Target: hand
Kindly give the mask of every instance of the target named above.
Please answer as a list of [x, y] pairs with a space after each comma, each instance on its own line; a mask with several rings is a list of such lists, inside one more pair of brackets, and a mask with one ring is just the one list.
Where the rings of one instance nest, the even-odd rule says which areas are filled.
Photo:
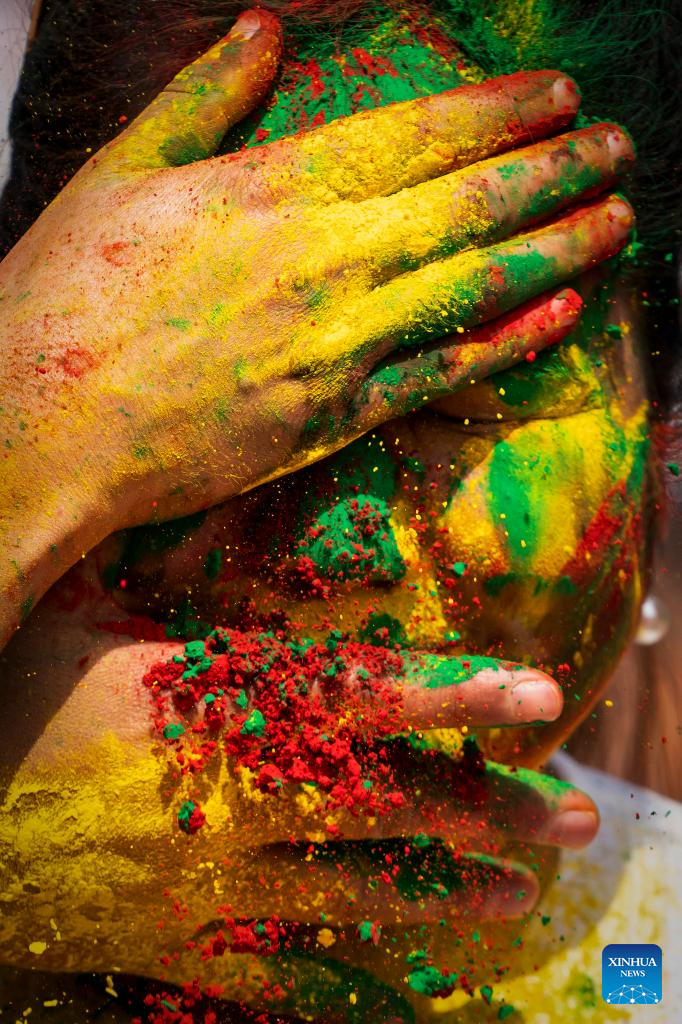
[[[263, 11], [242, 14], [231, 33], [175, 79], [126, 131], [86, 163], [0, 267], [0, 324], [5, 370], [3, 425], [6, 489], [1, 561], [4, 637], [69, 565], [114, 529], [155, 518], [170, 518], [207, 506], [323, 456], [396, 411], [392, 383], [415, 379], [414, 355], [403, 351], [493, 318], [612, 254], [624, 243], [632, 211], [620, 198], [599, 199], [539, 229], [528, 229], [610, 184], [633, 150], [622, 131], [604, 124], [529, 146], [510, 157], [493, 155], [565, 128], [577, 110], [579, 99], [571, 81], [553, 71], [522, 74], [341, 119], [321, 129], [238, 154], [214, 156], [224, 132], [265, 97], [276, 72], [282, 37], [275, 17]], [[402, 411], [506, 365], [530, 345], [504, 346], [484, 359], [456, 332], [431, 353], [432, 373], [419, 375], [419, 389], [397, 387]], [[547, 322], [566, 321], [565, 306], [543, 305]], [[535, 332], [534, 347], [556, 340], [556, 331]]]
[[[242, 731], [257, 706], [274, 722], [266, 704], [273, 696], [264, 673], [235, 689], [237, 699], [206, 701], [208, 674], [194, 672], [193, 698], [170, 704], [167, 714], [159, 702], [171, 689], [141, 684], [142, 677], [162, 661], [182, 674], [201, 661], [199, 650], [167, 641], [136, 642], [96, 625], [121, 617], [95, 584], [89, 558], [60, 583], [7, 650], [3, 669], [10, 697], [5, 713], [4, 775], [12, 775], [1, 816], [2, 840], [12, 851], [13, 874], [4, 883], [3, 947], [10, 962], [56, 970], [123, 971], [178, 981], [199, 974], [203, 982], [222, 982], [225, 996], [262, 1004], [262, 977], [276, 977], [282, 964], [265, 956], [278, 934], [272, 918], [284, 921], [294, 959], [312, 950], [326, 957], [325, 941], [351, 944], [347, 957], [361, 963], [367, 952], [355, 931], [362, 920], [385, 928], [429, 925], [446, 918], [449, 927], [519, 916], [533, 907], [539, 889], [535, 871], [508, 857], [508, 843], [580, 846], [593, 836], [598, 818], [591, 800], [573, 788], [532, 773], [479, 762], [466, 769], [444, 755], [435, 757], [388, 744], [386, 796], [401, 791], [406, 799], [369, 807], [372, 815], [343, 803], [332, 809], [335, 794], [318, 773], [317, 800], [312, 788], [235, 767], [239, 752], [226, 759], [219, 750], [241, 736], [271, 764], [278, 754], [256, 730]], [[352, 666], [334, 688], [316, 678], [309, 693], [293, 704], [290, 714], [305, 726], [304, 704], [337, 722], [346, 715], [371, 736], [394, 728], [399, 718], [405, 732], [441, 727], [550, 720], [561, 712], [561, 695], [556, 683], [533, 669], [492, 664], [466, 667], [461, 660], [412, 655], [400, 675], [390, 654], [357, 645]], [[177, 815], [189, 798], [206, 813], [206, 822], [193, 834], [184, 834]], [[203, 771], [182, 771], [176, 754], [203, 747]], [[384, 672], [365, 682], [361, 669], [384, 654]], [[225, 723], [204, 733], [201, 724], [215, 719], [215, 701], [221, 702]], [[230, 641], [257, 649], [256, 638], [234, 632]], [[49, 919], [59, 921], [60, 941], [55, 941]], [[31, 952], [32, 943], [47, 941], [43, 954]], [[209, 756], [206, 738], [219, 742], [217, 752]], [[349, 759], [337, 778], [352, 777]], [[186, 732], [175, 736], [168, 724], [182, 725]], [[285, 654], [273, 642], [266, 656]], [[382, 744], [370, 742], [369, 754], [378, 754]], [[328, 666], [343, 652], [328, 651]], [[264, 933], [253, 929], [255, 921], [266, 922]]]

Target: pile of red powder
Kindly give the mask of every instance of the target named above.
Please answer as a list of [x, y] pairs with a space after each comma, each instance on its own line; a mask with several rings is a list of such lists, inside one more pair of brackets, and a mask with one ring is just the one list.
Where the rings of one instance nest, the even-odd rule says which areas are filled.
[[[341, 807], [374, 815], [406, 801], [396, 784], [383, 740], [406, 730], [396, 681], [404, 674], [403, 660], [399, 652], [345, 639], [338, 630], [332, 630], [324, 642], [289, 637], [283, 632], [244, 633], [217, 628], [206, 639], [187, 642], [183, 654], [153, 666], [143, 679], [154, 695], [156, 728], [173, 752], [182, 773], [199, 772], [222, 746], [235, 769], [241, 765], [253, 772], [258, 789], [275, 797], [289, 783], [308, 783], [326, 795], [325, 806], [330, 810]], [[181, 809], [180, 826], [187, 832], [197, 831], [204, 819], [190, 800]]]

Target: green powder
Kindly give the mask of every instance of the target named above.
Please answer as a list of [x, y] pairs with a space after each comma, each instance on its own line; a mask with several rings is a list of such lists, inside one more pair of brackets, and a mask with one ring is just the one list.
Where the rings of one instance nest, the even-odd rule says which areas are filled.
[[432, 965], [427, 963], [428, 955], [425, 950], [417, 950], [407, 955], [407, 963], [413, 965], [408, 974], [408, 986], [420, 994], [432, 997], [452, 987], [456, 982], [459, 976], [459, 972], [442, 972]]
[[499, 662], [489, 657], [479, 656], [446, 657], [430, 654], [426, 654], [406, 665], [406, 676], [408, 680], [427, 689], [434, 689], [461, 684], [471, 679], [480, 672], [487, 670], [499, 671]]
[[165, 739], [174, 740], [180, 738], [185, 733], [185, 729], [181, 724], [177, 723], [177, 724], [172, 723], [166, 725], [163, 730], [163, 735]]
[[245, 735], [252, 735], [260, 738], [264, 735], [266, 727], [266, 721], [263, 715], [259, 709], [254, 708], [242, 726], [240, 732]]
[[[541, 502], [535, 502], [528, 486], [529, 468], [523, 464], [525, 452], [520, 450], [520, 445], [500, 440], [495, 446], [490, 463], [489, 482], [492, 514], [494, 519], [506, 533], [506, 543], [513, 555], [518, 558], [529, 558], [535, 553], [538, 543], [538, 518], [542, 513]], [[550, 468], [546, 456], [539, 456], [533, 451], [537, 475], [547, 473]]]
[[404, 576], [406, 567], [398, 548], [389, 519], [390, 511], [385, 501], [372, 495], [362, 494], [337, 503], [319, 516], [298, 546], [297, 555], [309, 557], [322, 575], [329, 579], [347, 580], [352, 579], [368, 579], [373, 582], [395, 583]]
[[222, 550], [219, 548], [213, 548], [208, 552], [203, 566], [206, 577], [211, 581], [215, 579], [220, 573], [222, 566]]
[[358, 632], [358, 640], [375, 646], [390, 647], [398, 646], [403, 647], [410, 645], [403, 625], [400, 620], [386, 613], [371, 613], [368, 618], [367, 622]]
[[179, 827], [184, 831], [189, 833], [190, 827], [190, 819], [197, 805], [192, 801], [184, 801], [178, 812], [177, 817]]
[[190, 326], [190, 321], [186, 319], [182, 318], [170, 318], [165, 322], [170, 326], [182, 331], [187, 331]]

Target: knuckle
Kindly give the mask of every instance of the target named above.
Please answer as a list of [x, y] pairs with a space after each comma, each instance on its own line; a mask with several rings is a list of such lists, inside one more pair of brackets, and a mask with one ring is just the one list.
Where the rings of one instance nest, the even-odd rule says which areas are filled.
[[327, 380], [330, 376], [331, 362], [326, 353], [320, 348], [308, 343], [304, 345], [296, 345], [288, 360], [287, 374], [291, 379], [305, 381], [309, 383]]

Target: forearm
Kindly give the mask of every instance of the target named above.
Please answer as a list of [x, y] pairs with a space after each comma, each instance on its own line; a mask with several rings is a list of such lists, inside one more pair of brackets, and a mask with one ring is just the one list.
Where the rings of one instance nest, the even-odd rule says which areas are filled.
[[111, 518], [106, 497], [95, 474], [91, 478], [84, 469], [78, 473], [65, 451], [62, 458], [40, 457], [40, 451], [34, 448], [18, 452], [6, 451], [0, 505], [0, 648], [4, 646], [50, 586], [84, 554], [111, 532]]
[[4, 645], [47, 589], [88, 550], [115, 528], [111, 515], [103, 433], [101, 425], [102, 408], [84, 387], [83, 373], [91, 359], [72, 312], [73, 301], [52, 281], [44, 302], [32, 303], [32, 291], [41, 290], [47, 270], [32, 257], [31, 231], [0, 266], [0, 524], [0, 647]]

